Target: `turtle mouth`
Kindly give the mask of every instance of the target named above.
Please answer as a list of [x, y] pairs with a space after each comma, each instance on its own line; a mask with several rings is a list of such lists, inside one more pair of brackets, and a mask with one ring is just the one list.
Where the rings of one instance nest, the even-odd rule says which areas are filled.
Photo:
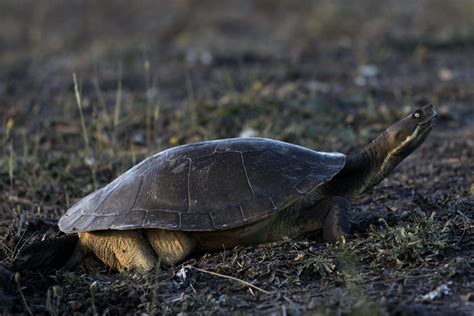
[[429, 124], [432, 125], [433, 123], [433, 119], [430, 119], [423, 122], [421, 122], [417, 125], [420, 126], [425, 126]]
[[433, 121], [429, 120], [430, 121], [424, 122], [418, 125], [420, 130], [419, 133], [420, 135], [424, 135], [428, 133], [432, 130], [433, 126]]
[[433, 108], [432, 110], [431, 117], [422, 122], [418, 123], [418, 126], [425, 126], [429, 124], [429, 125], [433, 126], [433, 125], [435, 121], [438, 116], [438, 115], [437, 111]]
[[433, 127], [432, 121], [431, 120], [427, 122], [422, 123], [424, 124], [419, 124], [419, 129], [420, 129], [416, 137], [420, 143], [424, 141], [424, 140], [428, 135], [431, 131]]

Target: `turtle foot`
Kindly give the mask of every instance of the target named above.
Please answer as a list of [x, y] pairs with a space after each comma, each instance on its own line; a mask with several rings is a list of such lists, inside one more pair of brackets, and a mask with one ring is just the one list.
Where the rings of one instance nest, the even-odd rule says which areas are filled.
[[349, 212], [350, 207], [351, 203], [347, 198], [338, 196], [332, 197], [332, 202], [331, 207], [324, 221], [323, 228], [323, 237], [325, 241], [332, 243], [343, 240], [350, 232], [351, 227]]

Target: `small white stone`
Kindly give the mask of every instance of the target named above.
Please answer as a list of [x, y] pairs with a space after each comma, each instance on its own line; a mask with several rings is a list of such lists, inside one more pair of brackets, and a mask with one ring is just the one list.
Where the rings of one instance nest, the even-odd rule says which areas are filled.
[[454, 74], [453, 73], [449, 68], [443, 67], [438, 72], [438, 76], [440, 80], [445, 81], [450, 81], [454, 78]]
[[451, 289], [447, 286], [451, 284], [451, 282], [446, 283], [448, 284], [443, 284], [439, 286], [434, 290], [426, 294], [421, 296], [419, 299], [421, 301], [432, 301], [444, 295], [450, 295], [451, 293]]
[[187, 268], [188, 267], [184, 266], [176, 273], [176, 275], [184, 280], [186, 279], [187, 275]]
[[363, 76], [364, 77], [373, 77], [377, 75], [379, 71], [377, 66], [372, 64], [366, 64], [368, 65], [363, 65], [359, 66], [359, 70], [358, 71], [359, 75]]
[[205, 65], [210, 65], [212, 63], [213, 59], [213, 58], [212, 54], [208, 51], [202, 51], [200, 57], [200, 62]]

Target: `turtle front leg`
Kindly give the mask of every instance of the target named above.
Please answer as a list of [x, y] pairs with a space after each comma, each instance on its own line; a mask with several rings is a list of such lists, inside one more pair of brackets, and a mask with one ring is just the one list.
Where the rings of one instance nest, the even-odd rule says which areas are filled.
[[350, 233], [350, 217], [349, 212], [351, 204], [347, 198], [339, 196], [336, 196], [331, 199], [331, 203], [328, 211], [324, 220], [322, 231], [324, 240], [332, 243], [341, 240]]

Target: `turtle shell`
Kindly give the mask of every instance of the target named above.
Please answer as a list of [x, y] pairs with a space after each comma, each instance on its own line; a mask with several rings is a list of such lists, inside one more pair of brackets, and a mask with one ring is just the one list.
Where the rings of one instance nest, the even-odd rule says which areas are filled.
[[71, 207], [59, 221], [59, 228], [65, 233], [113, 229], [121, 230], [147, 228], [157, 228], [188, 231], [204, 231], [225, 230], [245, 225], [267, 217], [295, 203], [324, 183], [328, 181], [344, 167], [346, 156], [339, 153], [324, 153], [284, 142], [260, 138], [236, 138], [197, 143], [168, 149], [146, 159], [129, 170], [104, 187], [90, 194]]

